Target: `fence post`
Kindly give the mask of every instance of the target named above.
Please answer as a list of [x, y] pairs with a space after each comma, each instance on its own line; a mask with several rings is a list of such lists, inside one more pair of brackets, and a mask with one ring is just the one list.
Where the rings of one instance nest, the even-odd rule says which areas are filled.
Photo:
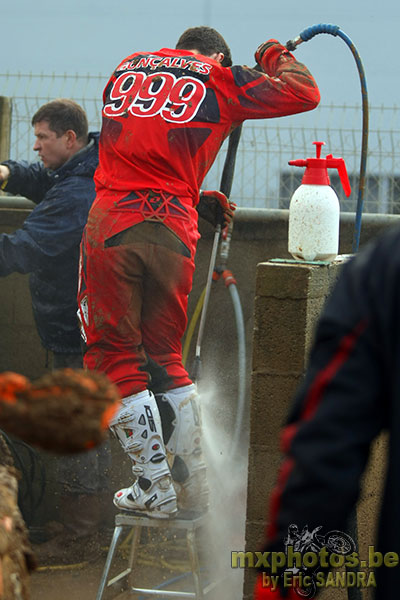
[[6, 97], [0, 96], [0, 161], [7, 160], [10, 156], [11, 123], [11, 115], [12, 103], [11, 99]]

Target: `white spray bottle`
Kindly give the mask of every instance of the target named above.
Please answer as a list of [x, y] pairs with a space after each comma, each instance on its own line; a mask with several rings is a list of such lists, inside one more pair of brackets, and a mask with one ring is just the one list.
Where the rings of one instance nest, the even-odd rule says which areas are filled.
[[321, 148], [324, 142], [313, 142], [316, 146], [316, 158], [301, 159], [289, 161], [290, 165], [306, 167], [302, 182], [291, 198], [289, 210], [289, 242], [288, 249], [293, 258], [308, 261], [333, 261], [338, 253], [340, 212], [339, 201], [335, 191], [331, 188], [327, 168], [336, 168], [346, 196], [350, 196], [351, 190], [346, 168], [343, 158], [335, 158], [331, 155], [321, 158]]

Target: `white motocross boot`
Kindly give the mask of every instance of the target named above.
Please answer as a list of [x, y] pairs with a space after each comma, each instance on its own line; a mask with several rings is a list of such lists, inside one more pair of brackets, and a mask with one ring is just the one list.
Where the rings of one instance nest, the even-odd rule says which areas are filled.
[[122, 400], [123, 406], [110, 425], [111, 431], [115, 434], [124, 450], [132, 460], [132, 470], [135, 480], [131, 486], [117, 491], [114, 496], [114, 504], [119, 508], [157, 518], [166, 518], [175, 517], [177, 510], [177, 502], [162, 436], [161, 420], [154, 396], [150, 391], [146, 390]]
[[161, 394], [156, 394], [156, 398], [162, 419], [163, 427], [164, 442], [172, 463], [171, 473], [178, 496], [179, 509], [183, 509], [203, 512], [208, 509], [209, 499], [209, 492], [206, 473], [206, 466], [203, 460], [201, 444], [201, 420], [197, 394], [195, 384], [173, 389]]

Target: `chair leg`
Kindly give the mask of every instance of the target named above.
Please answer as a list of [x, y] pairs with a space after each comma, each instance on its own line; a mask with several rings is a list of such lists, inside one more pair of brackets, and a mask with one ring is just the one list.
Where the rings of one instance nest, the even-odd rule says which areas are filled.
[[196, 596], [196, 600], [203, 600], [203, 589], [201, 584], [200, 569], [200, 565], [196, 545], [196, 536], [195, 531], [191, 531], [187, 530], [187, 544], [190, 562], [194, 583], [195, 592]]
[[122, 526], [115, 526], [114, 531], [110, 546], [108, 552], [105, 565], [97, 594], [96, 600], [103, 600], [103, 598], [108, 579], [110, 569], [115, 553], [122, 530]]
[[[200, 570], [200, 563], [197, 545], [198, 539], [196, 535], [203, 524], [204, 518], [191, 521], [180, 519], [166, 523], [132, 515], [118, 514], [115, 520], [116, 524], [98, 590], [96, 600], [105, 600], [107, 589], [114, 586], [119, 580], [124, 580], [124, 585], [128, 584], [129, 593], [146, 595], [182, 598], [191, 598], [195, 600], [204, 600], [206, 595], [213, 589], [215, 585], [209, 585], [203, 588]], [[137, 555], [140, 545], [140, 536], [144, 526], [149, 528], [186, 529], [186, 542], [194, 588], [194, 592], [169, 591], [156, 589], [146, 589], [134, 587], [133, 579], [137, 572], [137, 568], [134, 572]], [[114, 577], [110, 578], [111, 567], [115, 557], [119, 541], [124, 527], [131, 527], [132, 535], [127, 568]]]
[[133, 534], [130, 551], [129, 560], [128, 566], [130, 570], [128, 577], [128, 583], [129, 587], [133, 587], [133, 568], [140, 537], [141, 527], [135, 526], [133, 529]]

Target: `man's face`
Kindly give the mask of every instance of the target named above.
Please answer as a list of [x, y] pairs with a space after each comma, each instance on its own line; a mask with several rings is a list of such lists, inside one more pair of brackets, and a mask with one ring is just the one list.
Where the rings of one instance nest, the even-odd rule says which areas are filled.
[[58, 137], [56, 133], [49, 128], [49, 123], [46, 121], [40, 121], [34, 124], [34, 132], [36, 139], [33, 150], [38, 152], [39, 157], [42, 161], [45, 167], [54, 170], [61, 166], [70, 158], [71, 154], [70, 148], [69, 131]]

